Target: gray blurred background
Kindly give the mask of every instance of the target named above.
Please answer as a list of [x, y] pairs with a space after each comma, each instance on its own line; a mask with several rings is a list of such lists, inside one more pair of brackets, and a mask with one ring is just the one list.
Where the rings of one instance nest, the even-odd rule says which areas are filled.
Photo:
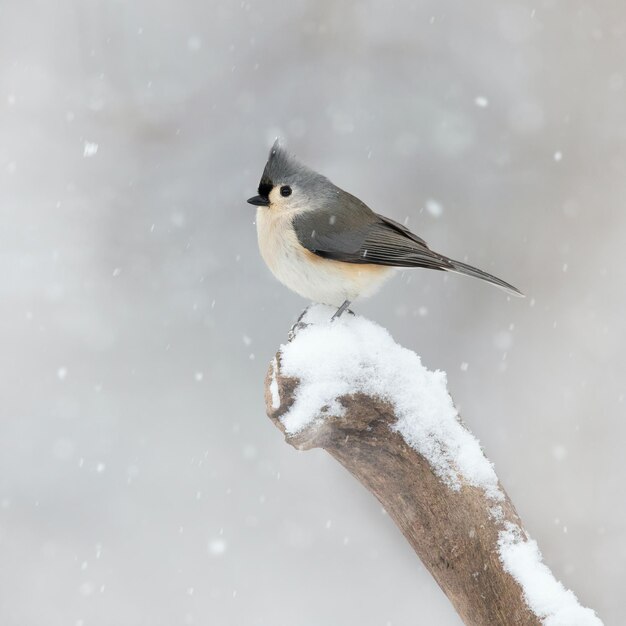
[[399, 342], [421, 354], [427, 367], [447, 369], [451, 391], [555, 574], [610, 625], [623, 622], [626, 557], [624, 326], [626, 302], [626, 9], [621, 1], [454, 2], [208, 1], [0, 0], [0, 360], [0, 622], [5, 626], [168, 626], [182, 624], [241, 626], [397, 626], [460, 624], [457, 616], [377, 502], [322, 451], [295, 453], [264, 415], [263, 380], [269, 360], [306, 303], [277, 283], [260, 260], [251, 205], [270, 144], [278, 134], [300, 158], [380, 211], [409, 224], [437, 250], [499, 274], [529, 295], [520, 301], [476, 281], [427, 271], [407, 272], [355, 310], [385, 325]]

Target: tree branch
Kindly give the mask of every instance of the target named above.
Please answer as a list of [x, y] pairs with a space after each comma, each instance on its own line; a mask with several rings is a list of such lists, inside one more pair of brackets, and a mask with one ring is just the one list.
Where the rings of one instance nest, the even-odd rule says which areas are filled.
[[[324, 448], [377, 497], [449, 599], [464, 622], [471, 625], [601, 624], [592, 611], [581, 607], [571, 592], [567, 592], [540, 561], [536, 545], [528, 538], [512, 503], [494, 476], [494, 487], [490, 488], [458, 469], [463, 463], [460, 459], [468, 450], [457, 449], [456, 480], [449, 479], [437, 464], [439, 456], [418, 451], [419, 447], [399, 425], [402, 419], [394, 402], [393, 389], [385, 396], [367, 391], [368, 382], [348, 385], [336, 400], [317, 407], [310, 397], [317, 397], [321, 386], [334, 384], [343, 370], [335, 368], [359, 369], [357, 361], [370, 358], [361, 327], [368, 324], [372, 326], [372, 350], [380, 355], [383, 329], [361, 318], [342, 319], [340, 324], [314, 323], [313, 317], [327, 321], [328, 310], [318, 306], [316, 315], [304, 314], [304, 321], [291, 335], [289, 344], [281, 348], [267, 375], [265, 393], [268, 416], [285, 435], [286, 441], [297, 449]], [[327, 362], [311, 352], [311, 346], [329, 341], [329, 350], [339, 341], [346, 354], [346, 363]], [[554, 592], [545, 609], [526, 579], [528, 574], [541, 584], [541, 576], [546, 577], [546, 593]], [[363, 366], [370, 376], [376, 376], [376, 359], [382, 359], [385, 367], [402, 360], [388, 355], [392, 348], [387, 346], [384, 357], [375, 356]], [[303, 401], [309, 410], [314, 409], [308, 420], [292, 423], [295, 409], [303, 411]], [[529, 547], [537, 552], [534, 563], [525, 568], [516, 551], [526, 557]], [[426, 431], [420, 433], [443, 449], [448, 444]], [[354, 357], [350, 341], [357, 342], [367, 356]], [[466, 437], [469, 433], [455, 414], [455, 424], [445, 428], [459, 428]], [[300, 337], [313, 331], [318, 334], [301, 341]], [[570, 621], [548, 621], [566, 616]], [[333, 380], [324, 381], [325, 369]], [[407, 351], [394, 344], [392, 349]], [[467, 441], [478, 443], [471, 435]], [[433, 403], [430, 395], [426, 407]]]

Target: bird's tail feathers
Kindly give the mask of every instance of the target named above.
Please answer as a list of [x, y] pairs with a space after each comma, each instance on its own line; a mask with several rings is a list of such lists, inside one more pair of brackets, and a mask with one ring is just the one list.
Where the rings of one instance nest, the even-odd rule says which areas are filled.
[[523, 293], [510, 284], [488, 273], [467, 264], [451, 259], [446, 259], [449, 261], [450, 265], [441, 269], [453, 272], [466, 275], [486, 281], [502, 289], [511, 295], [518, 297], [525, 297]]

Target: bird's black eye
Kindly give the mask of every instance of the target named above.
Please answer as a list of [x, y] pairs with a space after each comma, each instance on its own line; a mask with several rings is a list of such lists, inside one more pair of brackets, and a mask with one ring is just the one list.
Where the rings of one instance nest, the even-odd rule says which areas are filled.
[[280, 187], [280, 192], [283, 197], [287, 197], [291, 195], [292, 194], [292, 190], [290, 186], [286, 185]]

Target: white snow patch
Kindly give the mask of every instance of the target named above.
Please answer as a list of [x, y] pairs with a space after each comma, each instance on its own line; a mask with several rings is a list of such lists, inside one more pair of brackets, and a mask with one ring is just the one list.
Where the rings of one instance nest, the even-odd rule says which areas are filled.
[[501, 522], [504, 518], [504, 512], [501, 506], [500, 505], [496, 505], [496, 506], [491, 507], [489, 511], [491, 517], [497, 522]]
[[440, 217], [443, 213], [443, 207], [440, 203], [435, 200], [431, 198], [426, 201], [425, 207], [429, 214], [435, 217]]
[[510, 522], [505, 522], [505, 529], [500, 532], [498, 543], [499, 555], [505, 569], [522, 587], [525, 599], [529, 607], [542, 621], [545, 626], [601, 626], [602, 622], [592, 609], [582, 607], [573, 592], [565, 588], [553, 575], [549, 569], [542, 561], [542, 557], [536, 542], [523, 534], [518, 526]]
[[391, 404], [399, 420], [391, 427], [400, 433], [407, 443], [427, 459], [436, 473], [450, 487], [458, 491], [462, 479], [471, 485], [483, 488], [488, 497], [499, 501], [503, 498], [492, 464], [484, 455], [477, 440], [459, 421], [457, 411], [448, 392], [445, 372], [427, 370], [415, 353], [395, 343], [388, 331], [365, 318], [346, 314], [330, 323], [334, 308], [314, 304], [306, 313], [302, 321], [310, 325], [299, 331], [292, 342], [281, 347], [281, 374], [300, 379], [293, 406], [281, 419], [288, 434], [294, 434], [327, 415], [342, 415], [345, 410], [338, 399], [348, 394], [362, 393], [381, 398]]
[[477, 96], [474, 100], [475, 105], [480, 108], [485, 108], [488, 106], [489, 102], [487, 98], [483, 96]]
[[98, 144], [93, 142], [85, 141], [84, 146], [83, 157], [87, 158], [95, 156], [98, 150]]
[[189, 37], [187, 41], [187, 47], [190, 52], [196, 52], [200, 50], [202, 46], [202, 39], [199, 37], [194, 35]]
[[79, 590], [80, 594], [84, 596], [91, 596], [95, 588], [93, 582], [89, 581], [85, 581], [80, 585]]
[[270, 385], [270, 391], [272, 399], [272, 408], [277, 410], [280, 406], [280, 396], [276, 376], [276, 372], [278, 365], [275, 357], [272, 362], [272, 373]]
[[552, 453], [554, 460], [561, 461], [565, 459], [567, 455], [567, 450], [565, 446], [561, 444], [555, 444], [552, 449]]
[[227, 548], [226, 542], [221, 538], [216, 538], [209, 541], [208, 546], [208, 551], [210, 555], [217, 556], [224, 554]]

